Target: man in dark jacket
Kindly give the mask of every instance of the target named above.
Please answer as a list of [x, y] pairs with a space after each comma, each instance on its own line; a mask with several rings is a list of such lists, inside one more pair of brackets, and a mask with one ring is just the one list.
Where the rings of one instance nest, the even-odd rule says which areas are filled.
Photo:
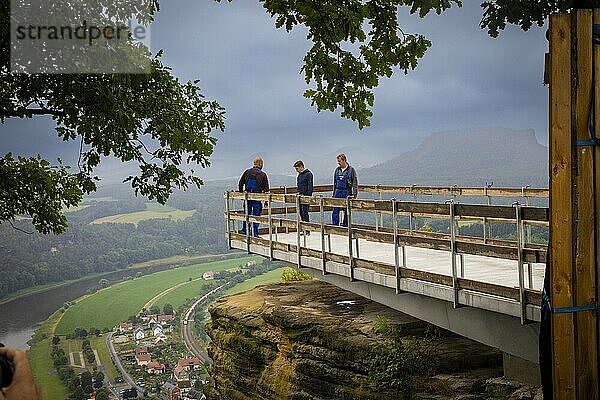
[[[269, 191], [269, 185], [266, 173], [262, 171], [263, 163], [262, 158], [258, 157], [253, 161], [253, 167], [246, 170], [241, 177], [238, 185], [238, 189], [240, 192], [245, 191], [252, 193], [264, 193]], [[246, 205], [248, 214], [255, 216], [260, 216], [262, 211], [262, 202], [258, 200], [248, 200], [248, 204]], [[253, 236], [258, 237], [259, 223], [255, 222], [253, 224]], [[246, 234], [246, 223], [244, 220], [242, 231], [243, 234]]]
[[[306, 169], [302, 161], [298, 159], [293, 165], [297, 173], [297, 186], [298, 194], [308, 196], [312, 196], [313, 190], [313, 175], [310, 170]], [[302, 221], [309, 222], [309, 204], [300, 204], [300, 216]], [[309, 230], [306, 234], [310, 234]]]
[[[358, 188], [357, 176], [354, 168], [349, 165], [345, 154], [343, 152], [337, 156], [338, 167], [334, 170], [333, 183], [334, 188], [333, 197], [338, 198], [356, 197]], [[338, 207], [334, 207], [332, 215], [332, 223], [336, 226], [340, 225], [339, 217], [340, 211], [344, 211], [342, 225], [348, 227], [347, 212], [346, 208]]]

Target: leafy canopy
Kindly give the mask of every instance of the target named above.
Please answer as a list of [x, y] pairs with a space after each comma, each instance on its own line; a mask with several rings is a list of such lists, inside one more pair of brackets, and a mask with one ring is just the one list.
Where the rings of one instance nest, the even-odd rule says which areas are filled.
[[[0, 159], [0, 221], [12, 221], [21, 214], [31, 215], [36, 230], [45, 233], [62, 233], [68, 226], [61, 209], [79, 204], [83, 195], [96, 189], [94, 170], [104, 157], [112, 155], [124, 162], [135, 162], [139, 168], [138, 174], [127, 179], [136, 193], [164, 204], [175, 188], [186, 188], [191, 184], [198, 186], [203, 183], [185, 165], [190, 162], [206, 167], [216, 141], [213, 132], [224, 130], [224, 109], [215, 101], [205, 100], [196, 81], [181, 83], [161, 61], [162, 51], [151, 58], [151, 70], [149, 74], [59, 75], [10, 74], [9, 0], [0, 1], [0, 123], [9, 118], [30, 118], [41, 115], [51, 116], [56, 125], [56, 134], [64, 140], [78, 140], [81, 146], [78, 170], [74, 172], [59, 163], [54, 165], [40, 158], [16, 158], [9, 154]], [[370, 125], [375, 90], [382, 77], [390, 77], [396, 69], [406, 73], [415, 68], [431, 44], [423, 35], [403, 32], [396, 16], [400, 7], [408, 7], [411, 13], [423, 17], [433, 11], [439, 14], [453, 6], [462, 6], [461, 0], [259, 0], [279, 28], [290, 31], [299, 24], [308, 30], [307, 39], [313, 44], [304, 58], [303, 71], [308, 87], [304, 94], [318, 110], [341, 111], [341, 116], [355, 121], [360, 129]], [[534, 24], [541, 25], [550, 12], [572, 8], [573, 0], [490, 0], [482, 3], [483, 13], [481, 27], [495, 37], [509, 22], [527, 30]], [[108, 19], [126, 20], [132, 14], [140, 22], [150, 22], [159, 8], [158, 0], [126, 0], [115, 2], [100, 1], [85, 6], [95, 8]], [[65, 0], [61, 13], [68, 13], [78, 8], [69, 6], [78, 0]]]

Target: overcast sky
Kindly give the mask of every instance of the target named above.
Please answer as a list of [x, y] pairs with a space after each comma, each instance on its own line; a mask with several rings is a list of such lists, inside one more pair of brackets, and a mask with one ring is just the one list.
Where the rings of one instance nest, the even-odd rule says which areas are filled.
[[[437, 131], [500, 126], [516, 129], [534, 129], [540, 143], [547, 144], [547, 88], [542, 85], [544, 55], [548, 46], [545, 36], [546, 26], [525, 32], [510, 27], [494, 40], [478, 27], [482, 11], [477, 2], [466, 1], [463, 8], [454, 8], [439, 16], [434, 14], [422, 19], [403, 10], [398, 16], [405, 33], [423, 33], [434, 43], [416, 70], [406, 75], [397, 70], [391, 79], [383, 78], [377, 91], [372, 126], [360, 132], [354, 122], [339, 118], [338, 113], [317, 112], [302, 95], [306, 85], [300, 71], [303, 56], [309, 47], [305, 29], [296, 27], [291, 33], [275, 29], [274, 22], [258, 2], [234, 0], [233, 3], [191, 0], [161, 1], [161, 10], [151, 28], [153, 52], [164, 48], [164, 64], [172, 66], [174, 74], [185, 80], [198, 79], [205, 95], [220, 102], [227, 110], [226, 134], [219, 135], [215, 158], [241, 158], [270, 149], [294, 153], [328, 154], [342, 147], [356, 147], [372, 153], [374, 159], [385, 159], [416, 147], [425, 136]], [[31, 154], [42, 153], [54, 156], [58, 147], [66, 160], [75, 159], [77, 146], [68, 147], [52, 137], [52, 124], [48, 119], [39, 118], [34, 120], [10, 120], [0, 128], [0, 151]]]

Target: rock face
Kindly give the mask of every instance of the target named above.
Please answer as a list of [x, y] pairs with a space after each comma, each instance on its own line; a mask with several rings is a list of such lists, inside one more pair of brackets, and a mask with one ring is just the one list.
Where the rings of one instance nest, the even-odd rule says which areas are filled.
[[295, 400], [338, 399], [376, 399], [405, 398], [412, 394], [397, 388], [384, 387], [369, 374], [374, 354], [374, 344], [387, 341], [375, 328], [385, 317], [390, 326], [396, 326], [401, 337], [428, 337], [424, 342], [432, 346], [430, 374], [422, 377], [414, 397], [436, 399], [485, 399], [488, 392], [493, 399], [509, 398], [512, 392], [520, 391], [521, 399], [533, 398], [522, 395], [523, 387], [511, 386], [511, 392], [500, 397], [497, 390], [491, 391], [485, 380], [502, 376], [502, 356], [496, 350], [434, 328], [430, 325], [376, 303], [322, 282], [312, 281], [262, 286], [250, 291], [219, 300], [210, 310], [212, 320], [205, 329], [213, 341], [208, 351], [214, 362], [210, 372], [215, 386], [207, 391], [210, 399], [291, 399]]

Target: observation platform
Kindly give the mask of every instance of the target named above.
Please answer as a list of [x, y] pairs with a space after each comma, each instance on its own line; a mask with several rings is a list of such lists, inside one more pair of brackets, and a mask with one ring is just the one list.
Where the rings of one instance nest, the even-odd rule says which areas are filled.
[[[549, 209], [543, 206], [529, 206], [530, 202], [545, 203], [548, 193], [547, 189], [477, 188], [437, 188], [377, 186], [359, 186], [359, 199], [335, 199], [318, 194], [331, 195], [331, 186], [316, 186], [314, 196], [298, 196], [293, 188], [276, 189], [267, 194], [229, 192], [225, 193], [226, 203], [227, 236], [230, 247], [294, 264], [304, 272], [335, 285], [462, 335], [497, 348], [507, 353], [537, 363], [537, 341], [540, 317], [541, 289], [545, 271], [546, 245], [532, 243], [531, 229], [547, 230]], [[348, 227], [332, 226], [330, 212], [334, 206], [348, 209]], [[245, 215], [243, 204], [247, 200], [267, 201], [261, 216]], [[260, 238], [240, 234], [243, 221], [261, 223]], [[311, 223], [301, 222], [298, 211], [300, 203], [310, 205]], [[435, 221], [438, 226], [447, 226], [447, 232], [431, 232], [426, 228]], [[460, 229], [481, 232], [479, 236], [462, 234]], [[501, 240], [492, 234], [496, 232], [508, 232]]]

